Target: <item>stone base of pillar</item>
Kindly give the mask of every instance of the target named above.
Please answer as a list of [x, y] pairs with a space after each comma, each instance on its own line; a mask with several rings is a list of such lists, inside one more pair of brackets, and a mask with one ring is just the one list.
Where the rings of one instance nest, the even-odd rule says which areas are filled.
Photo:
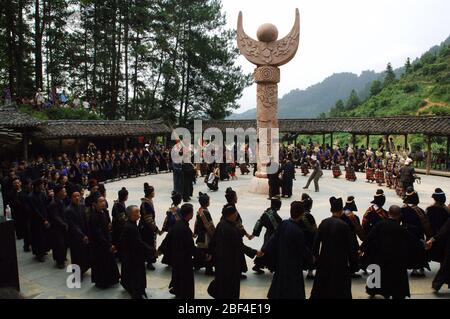
[[250, 193], [259, 194], [269, 195], [269, 189], [268, 180], [267, 178], [263, 178], [253, 177], [253, 178], [250, 182], [249, 187], [248, 189]]

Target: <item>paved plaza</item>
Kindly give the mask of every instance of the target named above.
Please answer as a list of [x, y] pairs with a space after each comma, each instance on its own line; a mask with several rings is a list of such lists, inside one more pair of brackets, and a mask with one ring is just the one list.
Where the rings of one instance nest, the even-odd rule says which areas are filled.
[[[55, 267], [50, 254], [45, 263], [37, 263], [30, 253], [23, 253], [21, 240], [17, 242], [20, 281], [22, 294], [29, 298], [47, 298], [54, 299], [77, 298], [97, 299], [110, 298], [130, 298], [120, 285], [106, 290], [100, 290], [90, 283], [90, 271], [86, 276], [80, 289], [68, 289], [66, 283], [68, 273]], [[251, 232], [255, 223], [264, 210], [270, 204], [265, 195], [251, 194], [247, 190], [253, 176], [238, 176], [238, 181], [220, 182], [218, 192], [209, 192], [201, 177], [195, 186], [192, 203], [197, 210], [198, 206], [197, 197], [199, 191], [208, 193], [211, 198], [210, 211], [216, 225], [221, 217], [221, 209], [225, 202], [224, 191], [228, 186], [237, 191], [238, 197], [237, 207], [242, 217], [245, 228]], [[374, 184], [366, 183], [363, 174], [357, 173], [358, 180], [352, 184], [343, 178], [333, 179], [330, 171], [324, 171], [324, 176], [320, 181], [321, 193], [315, 193], [312, 186], [308, 192], [314, 201], [312, 212], [318, 222], [330, 216], [328, 200], [330, 196], [340, 196], [345, 200], [348, 195], [355, 196], [360, 218], [369, 205], [378, 186]], [[107, 184], [107, 198], [111, 209], [118, 192], [122, 187], [126, 187], [130, 193], [128, 205], [134, 204], [139, 205], [143, 192], [143, 183], [147, 182], [156, 188], [155, 204], [157, 225], [161, 227], [167, 210], [170, 205], [170, 194], [172, 190], [172, 174], [161, 174], [129, 179]], [[147, 292], [150, 298], [172, 298], [167, 289], [170, 279], [171, 271], [160, 260], [155, 264], [156, 270], [147, 272]], [[249, 268], [248, 279], [241, 281], [241, 298], [258, 298], [265, 299], [272, 279], [272, 274], [256, 275], [251, 269], [253, 262], [247, 258]], [[425, 278], [410, 278], [412, 298], [450, 298], [450, 291], [445, 285], [439, 295], [432, 294], [431, 281], [437, 270], [438, 264], [432, 263], [432, 272], [427, 272]], [[441, 187], [445, 192], [450, 193], [450, 178], [429, 176], [422, 176], [422, 183], [415, 185], [421, 200], [420, 207], [425, 208], [433, 203], [431, 196], [436, 187]], [[299, 200], [307, 179], [297, 172], [297, 179], [294, 183], [294, 196], [290, 199], [284, 199], [280, 214], [281, 218], [289, 218], [289, 205], [292, 200]], [[196, 298], [210, 298], [207, 293], [207, 287], [213, 277], [204, 276], [204, 269], [195, 274]], [[361, 279], [353, 279], [352, 289], [354, 298], [369, 298], [365, 293], [365, 275]], [[401, 204], [401, 200], [396, 196], [395, 191], [385, 188], [386, 198], [386, 208], [393, 204]], [[246, 244], [256, 249], [262, 248], [263, 235], [250, 241], [244, 238]], [[312, 286], [312, 280], [305, 280], [306, 296], [309, 297]], [[159, 244], [164, 237], [158, 237]], [[190, 221], [192, 229], [194, 221]]]

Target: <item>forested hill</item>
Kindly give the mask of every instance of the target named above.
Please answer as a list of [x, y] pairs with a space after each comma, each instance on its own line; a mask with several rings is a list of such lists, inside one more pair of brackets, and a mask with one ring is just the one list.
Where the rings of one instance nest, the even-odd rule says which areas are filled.
[[[367, 85], [381, 76], [373, 71], [365, 71], [359, 76], [352, 73], [337, 73], [330, 76], [323, 81], [304, 90], [296, 89], [283, 96], [279, 101], [279, 118], [312, 118], [317, 117], [320, 113], [329, 111], [330, 107], [334, 104], [336, 100], [346, 98], [352, 90], [363, 91]], [[243, 113], [230, 115], [230, 119], [254, 119], [256, 115], [256, 108]]]
[[333, 117], [371, 117], [405, 115], [437, 115], [450, 114], [450, 36], [446, 41], [426, 53], [419, 59], [413, 62], [407, 61], [404, 68], [404, 73], [400, 76], [396, 76], [389, 64], [382, 80], [372, 81], [368, 98], [362, 99], [353, 93], [346, 101], [339, 100], [326, 116]]
[[[293, 90], [279, 100], [279, 118], [310, 118], [330, 116], [376, 116], [410, 114], [433, 112], [445, 112], [448, 105], [448, 80], [450, 76], [447, 57], [439, 55], [450, 45], [450, 36], [440, 45], [436, 45], [429, 50], [419, 59], [412, 62], [408, 60], [409, 65], [393, 70], [390, 64], [385, 72], [363, 71], [360, 76], [352, 73], [338, 73], [330, 76], [323, 81], [304, 90]], [[243, 113], [230, 115], [230, 119], [253, 119], [256, 115], [256, 108]], [[388, 71], [394, 80], [391, 87], [385, 80]], [[384, 88], [384, 83], [391, 88]], [[409, 68], [407, 74], [405, 68]], [[378, 94], [380, 98], [374, 98]]]

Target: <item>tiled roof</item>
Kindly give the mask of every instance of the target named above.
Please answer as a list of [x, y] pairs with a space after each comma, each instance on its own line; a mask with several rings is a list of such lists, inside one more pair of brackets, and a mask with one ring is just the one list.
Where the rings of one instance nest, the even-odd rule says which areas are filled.
[[51, 120], [43, 123], [39, 126], [39, 130], [33, 133], [33, 136], [40, 138], [58, 138], [107, 137], [140, 136], [166, 133], [170, 133], [171, 129], [160, 120], [142, 121], [122, 121], [118, 120], [114, 121], [102, 120], [93, 121], [81, 120]]
[[15, 128], [13, 129], [22, 128], [32, 128], [37, 127], [40, 123], [40, 121], [25, 113], [20, 112], [20, 111], [13, 107], [0, 107], [0, 127], [7, 128]]
[[[318, 134], [324, 133], [343, 132], [362, 135], [369, 134], [373, 135], [378, 134], [382, 135], [387, 134], [423, 134], [441, 136], [450, 136], [450, 116], [401, 116], [399, 117], [367, 118], [343, 118], [321, 119], [293, 119], [279, 120], [280, 132], [285, 133]], [[203, 123], [203, 129], [215, 127], [223, 131], [227, 128], [241, 128], [245, 129], [252, 128], [256, 128], [256, 120], [224, 120], [220, 121], [208, 121]]]

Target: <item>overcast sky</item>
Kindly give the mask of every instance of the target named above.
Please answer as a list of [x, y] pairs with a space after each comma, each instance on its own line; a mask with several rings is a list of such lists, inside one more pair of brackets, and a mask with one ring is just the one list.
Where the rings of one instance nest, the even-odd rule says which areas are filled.
[[[256, 30], [262, 23], [269, 22], [275, 24], [278, 28], [280, 38], [287, 34], [293, 26], [296, 7], [300, 9], [300, 48], [295, 58], [288, 64], [281, 67], [281, 81], [279, 88], [279, 97], [296, 88], [304, 89], [337, 72], [351, 72], [359, 74], [364, 70], [383, 71], [389, 61], [396, 68], [402, 66], [407, 57], [416, 58], [431, 47], [442, 42], [450, 33], [450, 0], [295, 0], [223, 0], [223, 9], [226, 14], [229, 27], [236, 29], [238, 12], [243, 11], [244, 29], [249, 35], [256, 38]], [[240, 102], [241, 107], [237, 112], [242, 112], [256, 106], [256, 87], [249, 87], [244, 91], [244, 95]], [[254, 66], [241, 56], [237, 62], [242, 65], [245, 72], [253, 72]]]

